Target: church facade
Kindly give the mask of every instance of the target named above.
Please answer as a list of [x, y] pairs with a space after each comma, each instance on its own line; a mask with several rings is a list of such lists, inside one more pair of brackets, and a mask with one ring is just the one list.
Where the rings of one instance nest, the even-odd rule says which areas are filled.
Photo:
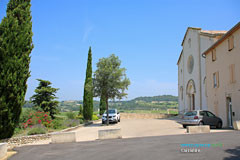
[[219, 39], [227, 32], [225, 31], [209, 31], [203, 30], [199, 28], [188, 27], [183, 39], [182, 44], [182, 50], [177, 63], [178, 67], [178, 95], [179, 113], [181, 114], [187, 111], [192, 110], [198, 110], [196, 109], [206, 110], [208, 109], [207, 102], [206, 82], [205, 63], [205, 58], [202, 57], [202, 53], [207, 49]]

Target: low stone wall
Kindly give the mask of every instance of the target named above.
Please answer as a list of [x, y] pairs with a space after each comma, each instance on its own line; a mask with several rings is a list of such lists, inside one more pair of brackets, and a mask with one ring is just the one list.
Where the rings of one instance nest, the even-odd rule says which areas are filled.
[[5, 158], [7, 154], [7, 143], [0, 143], [0, 160], [2, 159], [6, 159]]
[[210, 126], [208, 125], [204, 125], [200, 126], [187, 126], [187, 133], [210, 133]]
[[122, 119], [152, 119], [167, 118], [171, 116], [166, 114], [165, 114], [145, 113], [120, 113], [121, 120]]
[[102, 140], [103, 139], [118, 139], [122, 138], [121, 131], [121, 129], [109, 129], [105, 130], [99, 130], [98, 133], [98, 139]]
[[[8, 139], [4, 139], [0, 140], [0, 143], [8, 143], [8, 150], [11, 150], [12, 148], [20, 146], [24, 144], [28, 144], [36, 142], [42, 140], [47, 140], [51, 138], [51, 134], [55, 134], [53, 132], [51, 133], [45, 134], [33, 135], [29, 136], [13, 137]], [[88, 122], [84, 124], [81, 124], [77, 126], [68, 128], [61, 131], [62, 132], [67, 132], [72, 131], [80, 127], [86, 126], [91, 124], [94, 122], [92, 121]]]
[[8, 139], [1, 140], [1, 142], [9, 143], [8, 144], [8, 149], [12, 149], [13, 147], [20, 146], [20, 145], [32, 143], [40, 140], [46, 140], [50, 138], [51, 137], [50, 134], [43, 134], [39, 135], [25, 136], [19, 137], [15, 137]]
[[240, 130], [240, 120], [236, 120], [238, 121], [234, 121], [233, 124], [233, 128], [236, 130]]
[[54, 143], [63, 143], [76, 142], [76, 132], [59, 132], [57, 133], [51, 134], [51, 142]]

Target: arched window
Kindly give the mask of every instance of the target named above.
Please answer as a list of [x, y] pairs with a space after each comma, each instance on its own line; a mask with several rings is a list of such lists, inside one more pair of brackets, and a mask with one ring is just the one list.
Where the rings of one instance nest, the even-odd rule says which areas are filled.
[[188, 58], [187, 63], [187, 67], [189, 74], [191, 74], [193, 70], [194, 66], [194, 59], [192, 55], [191, 54]]
[[188, 39], [188, 45], [190, 49], [191, 47], [191, 38]]
[[183, 100], [183, 87], [181, 86], [180, 88], [180, 92], [181, 100]]

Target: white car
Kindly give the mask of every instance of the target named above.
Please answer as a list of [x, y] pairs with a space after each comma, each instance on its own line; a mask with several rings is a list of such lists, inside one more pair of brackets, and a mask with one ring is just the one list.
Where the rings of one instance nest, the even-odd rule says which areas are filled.
[[[118, 109], [110, 109], [108, 110], [109, 114], [109, 123], [114, 122], [112, 123], [116, 123], [120, 122], [120, 113], [116, 110]], [[107, 112], [105, 111], [102, 117], [102, 124], [103, 124], [107, 123]]]

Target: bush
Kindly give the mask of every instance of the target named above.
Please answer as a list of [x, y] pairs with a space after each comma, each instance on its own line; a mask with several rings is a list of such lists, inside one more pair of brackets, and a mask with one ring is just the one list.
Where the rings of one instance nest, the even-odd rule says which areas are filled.
[[84, 120], [82, 119], [84, 119], [82, 115], [78, 115], [77, 117], [76, 115], [76, 119]]
[[70, 119], [65, 121], [64, 122], [64, 126], [68, 127], [72, 127], [76, 126], [80, 124], [80, 120], [71, 119], [70, 121]]
[[52, 122], [52, 128], [57, 129], [59, 129], [64, 128], [63, 123], [63, 121], [58, 119], [54, 119]]
[[29, 108], [22, 108], [22, 112], [21, 113], [19, 122], [20, 124], [25, 123], [28, 119], [33, 117], [33, 115], [35, 112], [33, 109]]
[[32, 128], [31, 130], [29, 130], [27, 134], [30, 135], [43, 134], [47, 133], [46, 132], [44, 128], [38, 128], [40, 127], [36, 128]]
[[75, 119], [76, 116], [75, 116], [74, 112], [67, 112], [66, 115], [68, 119]]
[[99, 119], [97, 115], [93, 115], [92, 118], [92, 120], [98, 120]]
[[17, 127], [16, 129], [15, 127], [14, 134], [14, 135], [21, 134], [24, 130], [24, 129]]
[[79, 120], [80, 124], [83, 124], [85, 122], [83, 121], [85, 120], [81, 119]]
[[48, 113], [37, 111], [39, 112], [30, 113], [28, 117], [29, 117], [27, 121], [26, 122], [22, 124], [24, 128], [26, 128], [30, 126], [31, 128], [33, 125], [42, 124], [46, 127], [51, 127], [51, 122], [52, 122], [51, 118]]

